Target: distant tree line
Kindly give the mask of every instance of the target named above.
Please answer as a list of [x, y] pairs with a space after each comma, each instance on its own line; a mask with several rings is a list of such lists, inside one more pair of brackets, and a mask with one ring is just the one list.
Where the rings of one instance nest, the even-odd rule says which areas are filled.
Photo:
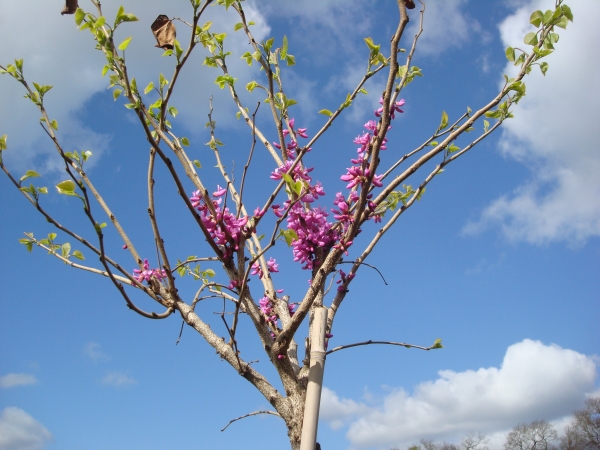
[[[587, 399], [583, 408], [574, 412], [570, 424], [564, 429], [564, 434], [560, 436], [553, 425], [544, 420], [537, 420], [530, 423], [521, 423], [515, 426], [507, 435], [503, 450], [600, 450], [600, 396]], [[489, 441], [485, 434], [471, 432], [464, 437], [459, 444], [454, 444], [445, 442], [439, 443], [426, 439], [421, 439], [420, 445], [409, 446], [408, 450], [489, 450], [487, 445]], [[397, 447], [389, 450], [399, 450]]]

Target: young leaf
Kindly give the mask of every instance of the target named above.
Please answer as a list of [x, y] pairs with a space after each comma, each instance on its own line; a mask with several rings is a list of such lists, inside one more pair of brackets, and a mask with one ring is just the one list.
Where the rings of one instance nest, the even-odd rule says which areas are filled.
[[40, 175], [36, 172], [32, 170], [28, 170], [20, 179], [21, 182], [29, 178], [38, 177], [40, 177]]
[[[85, 15], [85, 13], [83, 9], [79, 8], [77, 8], [75, 12], [74, 18], [77, 25], [79, 26], [83, 22]], [[73, 14], [71, 13], [65, 13], [68, 14]]]
[[530, 45], [535, 45], [539, 42], [538, 41], [537, 33], [533, 32], [531, 32], [527, 34], [524, 39], [524, 43]]
[[153, 82], [150, 82], [144, 90], [144, 94], [148, 95], [147, 94], [154, 88], [154, 86]]
[[509, 61], [514, 62], [515, 60], [515, 52], [514, 48], [510, 47], [509, 46], [506, 50], [505, 55], [506, 53], [506, 57]]
[[530, 23], [536, 27], [539, 27], [543, 20], [544, 16], [543, 12], [540, 10], [536, 10], [538, 11], [533, 12], [530, 17]]
[[186, 137], [182, 137], [180, 140], [182, 145], [184, 146], [188, 146], [190, 145], [190, 141]]
[[283, 44], [281, 52], [281, 60], [285, 60], [287, 56], [288, 46], [288, 40], [286, 35], [284, 35], [283, 40]]
[[440, 124], [437, 130], [442, 130], [447, 127], [448, 123], [448, 116], [446, 112], [444, 111], [443, 110]]
[[200, 161], [196, 160], [194, 160], [193, 163], [196, 167], [201, 168], [202, 168]]
[[81, 251], [77, 250], [75, 250], [72, 255], [74, 257], [80, 260], [85, 260], [85, 258]]
[[125, 39], [118, 47], [119, 50], [123, 51], [127, 48], [129, 44], [132, 39], [132, 37], [129, 37]]
[[326, 109], [322, 109], [317, 113], [325, 115], [329, 117], [333, 115], [334, 114], [330, 111]]
[[240, 23], [236, 23], [236, 25], [234, 27], [234, 31], [237, 31], [243, 28], [243, 23], [239, 22]]
[[75, 190], [76, 185], [75, 184], [72, 180], [66, 180], [57, 184], [56, 187], [58, 191], [60, 194], [73, 195]]

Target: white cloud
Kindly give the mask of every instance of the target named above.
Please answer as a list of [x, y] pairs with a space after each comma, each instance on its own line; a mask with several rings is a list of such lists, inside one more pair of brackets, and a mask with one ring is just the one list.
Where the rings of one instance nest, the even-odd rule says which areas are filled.
[[[77, 30], [72, 16], [60, 16], [62, 5], [42, 0], [31, 0], [26, 7], [37, 11], [25, 32], [22, 26], [23, 8], [21, 3], [7, 0], [0, 0], [0, 63], [5, 66], [17, 58], [24, 58], [24, 71], [27, 81], [54, 86], [46, 95], [45, 101], [49, 116], [59, 122], [58, 138], [66, 150], [91, 149], [94, 153], [91, 164], [105, 151], [110, 150], [111, 138], [90, 130], [90, 123], [82, 123], [81, 112], [95, 93], [105, 92], [109, 80], [100, 76], [105, 60], [102, 54], [94, 49], [94, 42], [89, 32]], [[24, 91], [14, 79], [5, 74], [0, 80], [0, 134], [8, 134], [9, 150], [3, 155], [7, 165], [17, 171], [35, 167], [41, 172], [59, 169], [59, 165], [48, 157], [55, 154], [54, 148], [39, 126], [39, 113], [33, 104], [23, 98]], [[170, 80], [174, 65], [174, 58], [162, 58], [162, 50], [153, 47], [156, 42], [150, 30], [150, 25], [158, 14], [163, 13], [173, 17], [187, 18], [192, 14], [189, 2], [173, 2], [168, 5], [159, 0], [129, 0], [125, 5], [127, 11], [135, 14], [141, 21], [125, 24], [116, 33], [116, 42], [133, 35], [127, 57], [130, 77], [135, 77], [142, 90], [151, 80], [157, 82], [160, 71]], [[179, 80], [179, 93], [174, 93], [173, 102], [182, 114], [183, 119], [172, 120], [175, 127], [183, 125], [189, 128], [188, 134], [199, 128], [197, 123], [205, 123], [209, 99], [213, 94], [216, 99], [230, 96], [226, 90], [221, 91], [214, 83], [218, 70], [201, 69], [205, 51], [199, 45], [190, 59]], [[233, 26], [238, 20], [231, 9], [227, 13], [223, 7], [209, 7], [202, 22], [212, 20], [214, 32], [228, 32], [226, 50], [241, 54], [248, 50], [248, 42], [241, 32], [233, 33]], [[262, 40], [269, 29], [264, 19], [249, 3], [245, 8], [248, 20], [256, 22], [253, 31], [258, 40]], [[232, 57], [228, 62], [229, 70], [245, 84], [257, 69], [251, 69], [239, 58]], [[220, 109], [215, 110], [214, 117], [221, 125], [234, 122], [235, 105], [228, 97]], [[190, 31], [186, 25], [176, 21], [179, 41], [186, 47]], [[119, 3], [102, 4], [106, 18], [114, 17]]]
[[438, 380], [420, 383], [411, 394], [400, 388], [387, 395], [377, 407], [345, 399], [340, 399], [333, 391], [324, 391], [322, 418], [337, 428], [344, 421], [352, 420], [347, 435], [354, 448], [388, 448], [392, 446], [406, 447], [416, 443], [422, 438], [437, 440], [456, 440], [471, 431], [478, 431], [492, 435], [510, 429], [519, 422], [527, 422], [537, 419], [556, 419], [569, 414], [583, 403], [586, 393], [593, 391], [596, 374], [596, 365], [593, 359], [571, 350], [527, 339], [508, 348], [501, 366], [456, 372], [449, 370], [440, 371]]
[[103, 352], [100, 344], [94, 342], [90, 342], [85, 345], [84, 350], [84, 354], [91, 359], [94, 363], [101, 362], [105, 362], [110, 360], [110, 356]]
[[[440, 2], [426, 2], [426, 6], [423, 24], [423, 32], [419, 39], [417, 47], [420, 55], [438, 55], [453, 47], [459, 47], [467, 42], [472, 32], [480, 32], [480, 24], [465, 13], [467, 0], [447, 0]], [[410, 36], [410, 41], [405, 41], [404, 46], [412, 45], [412, 39], [419, 27], [419, 16], [413, 12], [411, 16], [411, 21], [406, 36]], [[420, 4], [416, 3], [420, 11]]]
[[0, 388], [9, 388], [17, 386], [32, 385], [37, 383], [37, 378], [33, 375], [21, 373], [10, 373], [0, 378]]
[[108, 372], [102, 380], [101, 379], [102, 384], [110, 385], [112, 386], [119, 387], [133, 385], [137, 384], [137, 381], [126, 372], [120, 372], [114, 371], [112, 372]]
[[[500, 148], [505, 156], [521, 162], [531, 169], [532, 175], [529, 181], [515, 189], [513, 193], [501, 196], [484, 209], [479, 220], [469, 224], [463, 229], [466, 234], [477, 233], [492, 225], [498, 225], [510, 241], [525, 241], [538, 244], [553, 241], [566, 241], [572, 244], [583, 244], [588, 238], [600, 235], [600, 157], [599, 151], [600, 133], [596, 118], [600, 93], [600, 59], [588, 57], [595, 52], [595, 44], [600, 38], [600, 32], [594, 20], [600, 13], [600, 3], [583, 0], [569, 1], [575, 17], [567, 30], [560, 30], [560, 40], [556, 46], [556, 53], [548, 57], [549, 70], [545, 78], [535, 69], [527, 84], [527, 94], [515, 110], [515, 118], [505, 122]], [[528, 20], [531, 10], [549, 8], [555, 2], [547, 0], [529, 1], [499, 26], [504, 45], [519, 46], [525, 33], [529, 30]], [[507, 66], [505, 71], [510, 72], [513, 66]]]
[[0, 450], [39, 450], [43, 448], [47, 442], [52, 441], [52, 435], [44, 426], [23, 410], [15, 407], [6, 407], [0, 415]]

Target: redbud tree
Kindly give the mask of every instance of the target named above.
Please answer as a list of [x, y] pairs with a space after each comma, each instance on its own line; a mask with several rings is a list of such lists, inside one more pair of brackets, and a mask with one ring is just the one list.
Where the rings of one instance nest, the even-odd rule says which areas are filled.
[[[121, 6], [114, 20], [104, 17], [100, 1], [92, 0], [92, 10], [84, 10], [74, 1], [67, 2], [63, 14], [72, 14], [79, 29], [88, 31], [107, 60], [102, 70], [115, 99], [123, 96], [150, 146], [147, 168], [148, 219], [156, 252], [154, 256], [137, 252], [135, 230], [126, 230], [86, 171], [91, 151], [68, 151], [62, 146], [57, 122], [43, 102], [51, 87], [25, 79], [22, 59], [0, 67], [2, 73], [14, 79], [41, 114], [40, 123], [65, 167], [67, 177], [51, 190], [32, 182], [39, 174], [31, 169], [20, 177], [2, 162], [2, 153], [7, 150], [7, 134], [0, 137], [0, 167], [24, 197], [54, 229], [42, 239], [29, 232], [21, 241], [29, 251], [38, 246], [73, 268], [107, 277], [131, 310], [148, 319], [158, 320], [177, 315], [215, 349], [216, 353], [263, 395], [274, 410], [255, 412], [277, 415], [286, 423], [291, 449], [314, 449], [325, 354], [356, 345], [383, 343], [430, 350], [443, 347], [439, 338], [429, 347], [393, 342], [363, 342], [326, 350], [333, 333], [336, 316], [371, 252], [401, 216], [420, 199], [430, 181], [501, 126], [527, 91], [523, 79], [535, 68], [545, 74], [549, 65], [544, 61], [558, 41], [557, 27], [564, 28], [573, 18], [569, 7], [557, 0], [554, 10], [533, 12], [530, 21], [538, 30], [525, 35], [523, 48], [506, 48], [506, 57], [516, 65], [516, 77], [508, 78], [490, 102], [451, 119], [444, 111], [438, 127], [420, 145], [404, 155], [394, 155], [395, 163], [382, 167], [380, 152], [395, 152], [395, 142], [387, 137], [394, 121], [403, 113], [402, 91], [422, 72], [412, 63], [423, 27], [425, 4], [416, 9], [413, 0], [397, 0], [398, 20], [389, 45], [364, 38], [365, 73], [335, 111], [321, 110], [326, 122], [312, 133], [294, 119], [295, 100], [285, 94], [285, 67], [296, 64], [286, 37], [257, 41], [244, 11], [243, 0], [191, 0], [191, 17], [176, 23], [192, 28], [189, 42], [177, 41], [174, 20], [161, 14], [150, 27], [166, 56], [170, 56], [174, 67], [172, 75], [159, 74], [147, 87], [138, 86], [125, 57], [131, 38], [115, 42], [115, 31], [139, 19]], [[228, 137], [218, 135], [212, 104], [207, 105], [210, 142], [221, 182], [210, 186], [202, 174], [201, 162], [190, 156], [188, 139], [179, 134], [169, 121], [179, 113], [171, 101], [182, 71], [199, 46], [206, 51], [205, 70], [216, 72], [215, 83], [230, 94], [238, 115], [248, 126], [248, 153], [238, 163], [239, 181], [224, 167], [220, 148]], [[366, 94], [365, 82], [378, 77], [385, 87], [370, 119], [347, 140], [347, 171], [338, 175], [346, 189], [325, 186], [311, 176], [312, 167], [327, 164], [318, 142], [359, 95]], [[156, 215], [155, 192], [174, 187], [180, 199], [179, 211], [196, 225], [195, 243], [205, 241], [201, 257], [174, 253], [162, 239], [169, 224]], [[215, 30], [202, 18], [208, 7], [224, 8], [240, 17], [233, 31], [246, 33], [249, 51], [237, 56], [227, 51], [227, 32]], [[241, 321], [249, 322], [279, 378], [276, 386], [243, 357], [238, 332]], [[306, 271], [309, 282], [305, 292], [291, 299], [285, 292], [285, 274], [279, 274], [279, 264], [271, 253], [275, 245], [289, 247], [290, 257]], [[68, 225], [69, 217], [56, 217], [43, 199], [49, 194], [71, 196], [89, 223], [88, 234], [78, 234]], [[240, 87], [226, 64], [230, 58], [240, 58], [261, 68], [260, 78]], [[246, 182], [254, 153], [265, 152], [272, 158], [270, 179], [253, 185]], [[258, 125], [259, 105], [245, 104], [242, 90], [263, 92], [265, 98], [259, 113], [272, 119], [271, 130]], [[203, 317], [196, 306], [206, 300], [223, 305], [220, 317]], [[114, 254], [114, 245], [107, 243], [104, 227], [114, 227], [125, 252]], [[156, 303], [157, 312], [142, 309], [133, 296], [143, 294]], [[179, 294], [180, 283], [196, 283], [196, 294], [188, 298]], [[156, 165], [164, 166], [171, 179], [155, 183], [154, 173]], [[418, 23], [416, 35], [405, 36], [409, 16]], [[250, 191], [262, 201], [250, 205], [244, 194]], [[127, 252], [134, 263], [122, 262]], [[344, 257], [352, 262], [342, 267]]]

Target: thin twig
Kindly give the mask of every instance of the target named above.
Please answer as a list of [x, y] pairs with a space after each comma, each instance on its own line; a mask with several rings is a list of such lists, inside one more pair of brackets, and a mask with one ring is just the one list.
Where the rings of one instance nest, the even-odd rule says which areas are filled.
[[272, 411], [268, 410], [264, 410], [262, 411], [258, 411], [241, 416], [235, 419], [230, 420], [228, 424], [222, 429], [221, 428], [221, 432], [228, 428], [229, 425], [236, 421], [252, 416], [262, 414], [266, 414], [273, 415], [278, 417], [282, 417], [279, 413]]
[[333, 349], [326, 352], [326, 355], [336, 352], [343, 349], [372, 344], [381, 344], [399, 346], [407, 348], [414, 348], [422, 350], [427, 351], [434, 349], [440, 348], [435, 344], [429, 347], [425, 347], [406, 343], [386, 341], [377, 341], [370, 340], [362, 342], [339, 346]]

